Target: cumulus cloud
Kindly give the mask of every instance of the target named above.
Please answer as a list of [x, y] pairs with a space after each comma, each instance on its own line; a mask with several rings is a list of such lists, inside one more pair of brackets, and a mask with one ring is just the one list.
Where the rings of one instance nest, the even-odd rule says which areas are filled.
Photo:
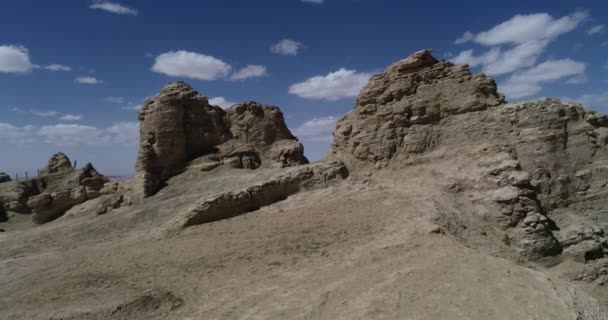
[[277, 54], [284, 55], [297, 56], [299, 52], [299, 51], [303, 46], [303, 44], [299, 42], [289, 39], [283, 39], [277, 43], [272, 46], [271, 45], [270, 51]]
[[[509, 73], [533, 66], [537, 63], [538, 59], [545, 50], [549, 43], [561, 35], [573, 30], [588, 18], [588, 13], [584, 11], [577, 11], [570, 15], [557, 19], [548, 14], [544, 13], [525, 15], [517, 15], [485, 31], [474, 34], [468, 31], [454, 42], [458, 44], [469, 42], [492, 47], [486, 52], [478, 56], [474, 55], [472, 50], [465, 50], [450, 60], [456, 63], [466, 63], [474, 67], [481, 66], [484, 73], [495, 76]], [[507, 49], [500, 48], [507, 45]]]
[[127, 15], [137, 15], [138, 11], [134, 9], [128, 7], [121, 4], [108, 1], [96, 1], [89, 6], [88, 8], [101, 10], [116, 14]]
[[303, 123], [292, 131], [295, 136], [304, 141], [332, 142], [333, 137], [333, 133], [335, 129], [339, 117], [335, 116], [327, 116], [325, 117], [320, 117], [311, 119]]
[[82, 84], [93, 85], [102, 83], [102, 81], [94, 77], [86, 76], [80, 76], [75, 79], [76, 84], [77, 83]]
[[127, 144], [136, 144], [138, 139], [138, 128], [139, 124], [136, 122], [121, 122], [106, 128], [100, 128], [88, 125], [70, 124], [59, 124], [43, 126], [34, 126], [30, 125], [22, 126], [16, 126], [6, 123], [0, 123], [0, 142], [12, 144], [29, 144], [41, 142], [58, 146], [73, 146]]
[[489, 46], [508, 44], [522, 44], [529, 41], [548, 40], [554, 39], [561, 35], [573, 30], [582, 22], [588, 18], [588, 13], [585, 11], [577, 11], [570, 15], [557, 19], [546, 13], [542, 13], [525, 15], [516, 15], [504, 22], [499, 24], [488, 30], [479, 33], [475, 35], [470, 40], [482, 45]]
[[0, 72], [11, 73], [26, 73], [31, 72], [34, 67], [30, 60], [29, 52], [26, 48], [22, 46], [10, 45], [0, 45]]
[[499, 90], [505, 94], [509, 99], [518, 99], [533, 96], [542, 90], [542, 85], [546, 83], [553, 82], [562, 79], [570, 79], [579, 77], [585, 73], [586, 65], [583, 63], [575, 61], [571, 59], [562, 59], [560, 60], [549, 60], [529, 69], [518, 72], [509, 77], [505, 83], [499, 86]]
[[505, 21], [487, 30], [475, 34], [468, 31], [455, 41], [456, 45], [471, 42], [491, 48], [479, 55], [475, 55], [472, 49], [464, 50], [450, 60], [456, 63], [468, 64], [472, 67], [481, 67], [481, 71], [491, 76], [512, 75], [502, 83], [501, 89], [510, 99], [517, 99], [531, 96], [536, 94], [542, 90], [544, 84], [562, 79], [571, 84], [577, 84], [586, 81], [585, 70], [585, 64], [568, 59], [551, 60], [538, 64], [540, 58], [550, 43], [560, 36], [577, 28], [590, 15], [585, 11], [577, 11], [569, 15], [559, 18], [555, 18], [546, 13], [541, 13], [525, 15], [516, 15]]
[[328, 74], [324, 76], [316, 76], [299, 83], [294, 84], [289, 87], [289, 93], [293, 94], [305, 99], [328, 100], [333, 101], [345, 98], [355, 97], [367, 83], [372, 74], [342, 68], [337, 71]]
[[209, 98], [209, 103], [212, 105], [218, 106], [224, 109], [226, 109], [230, 107], [235, 104], [237, 103], [235, 102], [229, 101], [223, 97], [215, 97], [210, 99]]
[[153, 71], [174, 77], [183, 77], [201, 80], [214, 80], [226, 77], [231, 72], [232, 68], [230, 65], [214, 57], [198, 53], [181, 50], [164, 53], [156, 57], [152, 70]]
[[457, 38], [454, 42], [456, 44], [463, 44], [471, 41], [474, 40], [475, 36], [474, 34], [469, 31], [466, 31], [461, 37]]
[[66, 121], [78, 121], [82, 120], [83, 116], [81, 115], [65, 114], [59, 118], [59, 120]]
[[463, 51], [459, 54], [451, 59], [452, 62], [459, 64], [467, 64], [472, 67], [476, 67], [482, 65], [487, 65], [496, 62], [500, 56], [501, 52], [499, 48], [494, 48], [479, 56], [475, 56], [473, 49]]
[[601, 24], [602, 25], [597, 25], [590, 28], [586, 31], [586, 33], [589, 37], [590, 36], [601, 33], [605, 30], [605, 25]]
[[494, 76], [513, 72], [517, 70], [535, 65], [548, 43], [545, 39], [540, 41], [529, 41], [518, 45], [504, 52], [493, 61], [484, 65], [482, 72]]
[[230, 79], [235, 80], [243, 80], [251, 78], [259, 77], [263, 77], [268, 75], [266, 67], [261, 65], [249, 65], [245, 67], [234, 73], [230, 78]]
[[43, 68], [52, 71], [65, 71], [65, 72], [73, 70], [71, 68], [71, 67], [59, 64], [53, 64], [46, 66]]

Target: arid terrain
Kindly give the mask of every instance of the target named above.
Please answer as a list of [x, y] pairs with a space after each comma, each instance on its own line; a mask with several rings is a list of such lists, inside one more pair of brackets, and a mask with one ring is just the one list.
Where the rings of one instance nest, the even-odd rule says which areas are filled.
[[301, 144], [286, 126], [280, 109], [255, 102], [240, 103], [224, 111], [182, 81], [168, 84], [140, 110], [140, 146], [134, 179], [113, 183], [90, 164], [75, 170], [66, 154], [55, 154], [37, 178], [18, 182], [0, 176], [0, 255], [0, 319], [21, 319], [395, 319], [608, 319], [608, 173], [608, 115], [554, 99], [507, 103], [492, 79], [482, 74], [471, 74], [468, 67], [436, 59], [425, 49], [387, 67], [383, 73], [373, 76], [359, 95], [353, 110], [338, 122], [331, 150], [323, 161], [309, 163]]

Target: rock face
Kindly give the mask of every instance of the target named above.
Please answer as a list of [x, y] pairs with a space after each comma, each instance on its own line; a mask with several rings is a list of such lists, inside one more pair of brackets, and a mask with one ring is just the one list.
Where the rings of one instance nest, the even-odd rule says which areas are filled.
[[138, 193], [147, 196], [154, 195], [168, 178], [180, 172], [189, 161], [204, 156], [208, 158], [200, 161], [203, 169], [210, 170], [225, 164], [232, 167], [254, 169], [259, 167], [286, 166], [307, 163], [302, 146], [286, 127], [282, 114], [276, 107], [265, 106], [254, 102], [235, 105], [227, 111], [209, 104], [208, 99], [183, 82], [174, 82], [163, 88], [158, 96], [147, 101], [139, 115], [140, 125], [140, 147], [136, 167], [137, 175], [135, 185]]
[[434, 144], [431, 129], [443, 119], [452, 115], [482, 110], [504, 103], [504, 97], [498, 93], [494, 80], [483, 75], [472, 75], [467, 66], [457, 65], [444, 61], [439, 61], [432, 56], [430, 50], [424, 50], [416, 53], [405, 59], [389, 66], [384, 73], [373, 76], [358, 97], [354, 110], [338, 122], [331, 153], [332, 157], [339, 157], [355, 167], [358, 163], [371, 164], [377, 168], [386, 167], [389, 161], [400, 156], [425, 152], [427, 146]]
[[338, 182], [348, 177], [348, 171], [342, 163], [336, 162], [319, 163], [283, 170], [252, 185], [243, 187], [238, 190], [219, 193], [210, 198], [203, 199], [184, 212], [179, 213], [166, 226], [167, 230], [171, 231], [190, 226], [212, 222], [225, 219], [256, 210], [262, 207], [284, 200], [300, 191], [326, 187], [332, 183]]
[[49, 159], [47, 167], [41, 170], [42, 175], [73, 171], [71, 160], [64, 154], [60, 152], [55, 154]]
[[457, 211], [456, 217], [437, 217], [438, 222], [444, 223], [444, 228], [468, 243], [483, 241], [471, 236], [473, 228], [484, 234], [496, 229], [496, 242], [503, 242], [521, 254], [533, 259], [550, 256], [588, 261], [604, 257], [608, 252], [604, 231], [608, 226], [608, 217], [604, 210], [608, 205], [608, 116], [552, 99], [541, 101], [506, 104], [494, 81], [484, 75], [472, 75], [467, 67], [434, 59], [428, 49], [417, 53], [388, 67], [384, 73], [372, 77], [357, 99], [355, 109], [338, 122], [329, 158], [344, 161], [354, 175], [385, 168], [397, 180], [415, 176], [419, 172], [432, 173], [433, 178], [428, 180], [429, 185], [437, 185], [438, 197], [453, 198], [458, 207], [470, 209]]
[[90, 163], [85, 165], [82, 169], [65, 172], [61, 172], [39, 177], [37, 181], [41, 191], [38, 195], [30, 197], [25, 205], [33, 212], [32, 218], [34, 222], [39, 224], [48, 222], [60, 216], [74, 206], [96, 198], [103, 194], [102, 190], [104, 186], [109, 180], [97, 172]]
[[0, 203], [5, 210], [24, 214], [33, 213], [32, 218], [35, 223], [45, 223], [60, 216], [73, 206], [98, 197], [102, 194], [108, 194], [114, 192], [110, 190], [104, 190], [109, 181], [106, 177], [97, 172], [90, 162], [80, 169], [73, 169], [69, 158], [61, 152], [52, 156], [48, 162], [48, 166], [42, 170], [40, 176], [26, 181], [12, 181], [0, 184]]
[[0, 183], [9, 182], [11, 181], [11, 179], [9, 175], [4, 172], [0, 172]]

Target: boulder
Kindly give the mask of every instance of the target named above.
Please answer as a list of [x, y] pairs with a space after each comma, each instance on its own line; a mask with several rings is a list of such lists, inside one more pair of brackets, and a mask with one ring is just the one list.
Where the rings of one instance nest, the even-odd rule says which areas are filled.
[[136, 165], [135, 192], [143, 196], [151, 196], [161, 189], [165, 181], [183, 170], [192, 160], [199, 159], [198, 164], [205, 170], [212, 170], [225, 164], [227, 167], [253, 169], [260, 167], [282, 167], [307, 163], [307, 159], [303, 156], [303, 147], [291, 133], [285, 124], [282, 113], [277, 107], [267, 106], [254, 102], [238, 104], [225, 111], [219, 107], [210, 105], [208, 99], [183, 82], [175, 82], [164, 87], [157, 96], [147, 101], [139, 114], [140, 126], [140, 147]]

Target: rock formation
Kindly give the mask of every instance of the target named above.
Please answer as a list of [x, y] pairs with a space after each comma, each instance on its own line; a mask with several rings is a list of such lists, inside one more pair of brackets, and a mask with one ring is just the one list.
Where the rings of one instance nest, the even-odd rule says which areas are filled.
[[[474, 221], [468, 227], [505, 229], [502, 240], [524, 255], [534, 259], [564, 253], [563, 257], [574, 256], [579, 260], [594, 260], [608, 254], [608, 245], [603, 231], [608, 225], [608, 219], [601, 210], [608, 205], [607, 170], [608, 117], [592, 111], [587, 111], [580, 106], [549, 99], [543, 101], [506, 104], [494, 81], [484, 75], [472, 75], [467, 67], [433, 59], [430, 50], [423, 50], [390, 66], [382, 74], [374, 76], [358, 97], [355, 109], [338, 122], [329, 158], [345, 161], [354, 174], [382, 168], [389, 170], [420, 170], [433, 167], [433, 181], [450, 194], [455, 194], [464, 205], [476, 207], [476, 212], [464, 212], [458, 219]], [[438, 217], [455, 234], [466, 238], [464, 229], [453, 227], [453, 217]], [[491, 221], [487, 226], [481, 221]]]
[[24, 181], [11, 181], [0, 185], [0, 203], [4, 203], [3, 207], [8, 211], [19, 213], [33, 213], [32, 218], [35, 223], [44, 223], [60, 216], [73, 206], [98, 197], [103, 193], [103, 188], [109, 180], [97, 172], [90, 162], [80, 169], [73, 169], [69, 158], [63, 153], [54, 154], [49, 160], [47, 167], [40, 171], [40, 176]]
[[[0, 221], [4, 209], [34, 211], [34, 221], [42, 223], [66, 214], [49, 225], [28, 229], [10, 217], [0, 252], [0, 317], [10, 319], [287, 319], [608, 319], [608, 243], [606, 239], [608, 196], [608, 116], [553, 99], [507, 104], [490, 77], [471, 74], [470, 68], [435, 59], [426, 49], [392, 65], [373, 78], [357, 99], [354, 110], [339, 121], [330, 152], [325, 160], [307, 165], [300, 142], [289, 132], [278, 109], [253, 102], [238, 104], [227, 110], [209, 105], [207, 99], [182, 82], [169, 84], [141, 110], [141, 143], [135, 180], [123, 184], [109, 182], [89, 165], [74, 171], [67, 157], [55, 156], [41, 177], [24, 182], [0, 183]], [[147, 197], [132, 197], [133, 188]]]
[[73, 171], [71, 160], [64, 154], [60, 152], [55, 154], [48, 160], [48, 164], [45, 168], [40, 171], [41, 175], [43, 175]]
[[145, 196], [154, 195], [168, 178], [180, 172], [189, 161], [204, 156], [200, 161], [202, 170], [211, 170], [223, 164], [237, 168], [280, 167], [308, 163], [303, 154], [303, 147], [289, 131], [284, 122], [282, 113], [275, 107], [266, 106], [253, 102], [236, 105], [227, 111], [209, 104], [208, 99], [183, 82], [175, 82], [164, 87], [158, 96], [147, 101], [139, 114], [140, 126], [140, 147], [136, 167], [137, 175], [135, 185], [136, 191]]
[[9, 175], [4, 172], [0, 172], [0, 183], [9, 182], [11, 181], [11, 179]]
[[97, 172], [90, 163], [85, 165], [82, 169], [60, 172], [39, 177], [37, 181], [39, 185], [44, 186], [41, 190], [40, 194], [30, 197], [27, 202], [27, 207], [32, 210], [32, 218], [35, 223], [45, 223], [60, 216], [74, 206], [98, 197], [102, 194], [101, 190], [109, 180]]

